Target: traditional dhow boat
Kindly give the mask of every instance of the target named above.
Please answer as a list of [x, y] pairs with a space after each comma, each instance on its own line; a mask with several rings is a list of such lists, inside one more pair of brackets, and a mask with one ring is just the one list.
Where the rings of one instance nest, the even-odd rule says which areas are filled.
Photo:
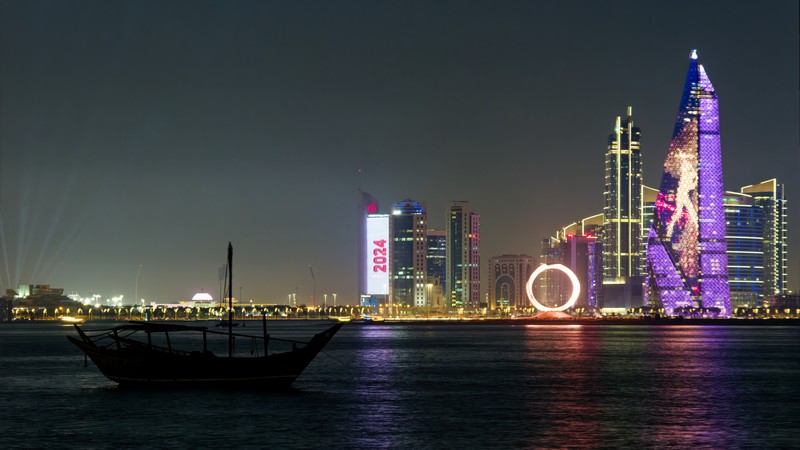
[[[324, 331], [315, 335], [307, 342], [270, 338], [266, 326], [266, 316], [262, 316], [263, 336], [233, 334], [229, 320], [227, 333], [211, 330], [206, 327], [146, 322], [131, 322], [108, 329], [91, 332], [75, 324], [79, 337], [67, 336], [69, 340], [84, 352], [107, 378], [124, 386], [159, 387], [175, 386], [272, 389], [289, 387], [344, 324], [338, 323]], [[196, 333], [198, 346], [202, 335], [202, 347], [196, 350], [178, 350], [171, 345], [177, 334]], [[208, 337], [215, 334], [228, 334], [228, 356], [219, 356], [208, 349]], [[250, 341], [252, 356], [234, 356], [233, 344], [236, 337]], [[269, 345], [271, 341], [283, 342], [290, 350], [269, 354]], [[229, 243], [228, 254], [228, 266], [230, 271], [232, 259], [232, 248]], [[257, 340], [262, 340], [263, 355], [258, 354]], [[229, 286], [232, 286], [232, 276], [229, 272]]]

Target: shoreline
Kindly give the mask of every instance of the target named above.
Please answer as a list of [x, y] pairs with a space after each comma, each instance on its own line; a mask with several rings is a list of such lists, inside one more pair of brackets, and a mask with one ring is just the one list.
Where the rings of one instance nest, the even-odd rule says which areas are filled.
[[367, 322], [354, 320], [349, 322], [358, 325], [379, 326], [384, 325], [403, 324], [403, 325], [420, 323], [429, 324], [433, 323], [440, 324], [460, 324], [531, 325], [562, 325], [631, 326], [800, 326], [800, 318], [773, 318], [759, 319], [723, 318], [719, 319], [707, 318], [684, 319], [666, 318], [656, 319], [652, 318], [640, 319], [606, 318], [600, 319], [584, 318], [562, 319], [538, 319], [533, 317], [527, 318], [503, 319], [405, 319], [398, 319], [388, 318], [380, 322]]
[[[553, 326], [576, 325], [599, 326], [778, 326], [800, 326], [800, 318], [645, 318], [549, 318], [524, 317], [520, 318], [386, 318], [379, 321], [372, 321], [360, 319], [354, 319], [343, 322], [357, 326], [383, 326], [421, 324], [452, 325], [520, 325]], [[334, 322], [338, 320], [323, 318], [295, 319], [270, 319], [267, 323], [316, 322]], [[24, 320], [0, 322], [0, 326], [7, 324], [61, 323], [67, 325], [71, 323], [55, 320]], [[78, 322], [81, 326], [95, 323], [125, 323], [129, 320], [96, 319]], [[152, 322], [195, 323], [214, 322], [210, 320], [155, 320]], [[260, 319], [251, 319], [244, 322], [260, 322]]]

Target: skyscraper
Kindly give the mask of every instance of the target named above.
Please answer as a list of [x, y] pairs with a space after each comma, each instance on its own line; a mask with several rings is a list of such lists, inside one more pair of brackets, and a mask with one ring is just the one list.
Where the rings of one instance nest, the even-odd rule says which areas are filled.
[[438, 278], [438, 286], [446, 293], [447, 251], [447, 234], [445, 230], [438, 230], [428, 229], [426, 238], [427, 240], [427, 276], [430, 278]]
[[787, 202], [784, 195], [784, 185], [777, 183], [776, 178], [753, 185], [742, 187], [740, 192], [751, 196], [754, 204], [763, 211], [763, 227], [762, 231], [763, 241], [762, 249], [764, 256], [764, 273], [762, 294], [767, 298], [774, 295], [786, 294], [788, 289], [787, 284]]
[[664, 171], [656, 202], [656, 209], [648, 238], [647, 255], [648, 289], [646, 294], [650, 305], [664, 307], [666, 314], [674, 314], [677, 307], [718, 307], [723, 315], [732, 314], [728, 282], [723, 195], [722, 164], [717, 95], [702, 65], [698, 63], [697, 54], [693, 50], [679, 111], [664, 167]]
[[763, 299], [763, 294], [765, 257], [763, 237], [764, 231], [764, 211], [756, 205], [750, 195], [727, 191], [724, 200], [726, 220], [726, 235], [728, 258], [728, 273], [732, 308], [745, 306], [754, 307], [759, 305]]
[[358, 293], [359, 297], [367, 294], [369, 258], [367, 254], [367, 217], [378, 212], [378, 199], [370, 194], [359, 189], [357, 193], [357, 231], [358, 237], [357, 241], [358, 263]]
[[624, 277], [639, 276], [641, 272], [641, 248], [642, 206], [641, 198], [642, 172], [640, 148], [641, 133], [639, 127], [634, 126], [632, 115], [632, 107], [628, 106], [626, 118], [617, 117], [613, 133], [609, 135], [607, 151], [605, 157], [605, 169], [603, 259], [603, 280], [613, 281]]
[[454, 307], [478, 307], [480, 302], [480, 253], [479, 246], [480, 216], [472, 210], [468, 201], [457, 201], [451, 203], [448, 209], [447, 244], [447, 276], [446, 285], [449, 292], [449, 306]]
[[424, 204], [407, 199], [393, 205], [392, 214], [390, 218], [390, 236], [391, 242], [390, 255], [390, 297], [393, 303], [414, 306], [426, 306], [425, 284], [427, 273], [426, 213]]

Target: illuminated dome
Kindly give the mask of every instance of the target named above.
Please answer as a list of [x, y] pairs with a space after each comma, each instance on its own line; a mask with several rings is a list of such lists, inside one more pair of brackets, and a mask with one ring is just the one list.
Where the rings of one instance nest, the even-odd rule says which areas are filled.
[[213, 298], [210, 294], [203, 292], [201, 292], [196, 294], [192, 297], [192, 301], [195, 302], [213, 302]]

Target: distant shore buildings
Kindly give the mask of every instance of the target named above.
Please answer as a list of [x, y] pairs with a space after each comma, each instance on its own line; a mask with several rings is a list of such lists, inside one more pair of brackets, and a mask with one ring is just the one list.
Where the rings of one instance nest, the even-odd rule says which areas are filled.
[[[787, 296], [787, 205], [783, 185], [774, 179], [742, 187], [737, 191], [723, 190], [722, 159], [717, 93], [693, 50], [662, 178], [658, 189], [645, 186], [641, 160], [642, 130], [634, 121], [633, 108], [629, 106], [624, 116], [617, 116], [605, 147], [603, 211], [560, 228], [544, 241], [536, 259], [521, 252], [488, 257], [485, 299], [480, 298], [480, 217], [467, 202], [453, 202], [447, 206], [445, 230], [436, 231], [427, 227], [428, 212], [424, 204], [408, 200], [395, 204], [391, 216], [378, 214], [376, 198], [359, 190], [359, 292], [363, 302], [411, 305], [439, 310], [454, 309], [522, 310], [531, 307], [525, 292], [525, 282], [539, 264], [562, 264], [574, 270], [583, 288], [573, 310], [622, 314], [635, 310], [676, 316], [691, 310], [711, 311], [729, 317], [736, 308], [760, 307]], [[545, 271], [538, 276], [533, 286], [538, 300], [556, 305], [570, 295], [570, 286], [560, 272]], [[391, 243], [386, 272], [375, 263], [376, 248], [369, 248], [384, 235]], [[382, 277], [381, 288], [368, 288], [363, 279]], [[366, 225], [370, 216], [376, 222], [372, 233]], [[391, 217], [391, 225], [378, 217]]]

